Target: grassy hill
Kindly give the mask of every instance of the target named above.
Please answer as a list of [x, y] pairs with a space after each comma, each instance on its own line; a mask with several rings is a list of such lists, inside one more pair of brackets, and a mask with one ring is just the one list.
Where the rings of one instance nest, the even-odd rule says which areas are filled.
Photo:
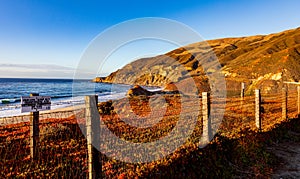
[[148, 85], [163, 86], [168, 83], [173, 82], [180, 84], [186, 84], [188, 77], [192, 76], [201, 91], [209, 89], [207, 74], [216, 72], [209, 68], [204, 69], [201, 63], [209, 66], [217, 65], [211, 61], [217, 57], [221, 66], [221, 70], [226, 79], [228, 91], [233, 91], [239, 89], [241, 82], [246, 82], [247, 89], [247, 93], [251, 93], [254, 88], [259, 88], [264, 92], [277, 92], [282, 86], [282, 81], [300, 81], [300, 28], [298, 28], [274, 34], [266, 35], [261, 35], [246, 37], [217, 39], [204, 42], [200, 42], [192, 44], [176, 49], [165, 54], [150, 58], [143, 58], [135, 61], [112, 73], [107, 77], [93, 79], [97, 82], [124, 83], [129, 84]]

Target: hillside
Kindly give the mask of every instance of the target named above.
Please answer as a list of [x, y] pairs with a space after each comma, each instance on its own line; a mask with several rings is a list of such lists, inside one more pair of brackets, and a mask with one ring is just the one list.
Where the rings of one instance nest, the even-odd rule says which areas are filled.
[[282, 81], [300, 81], [300, 28], [298, 28], [274, 34], [234, 38], [228, 38], [212, 40], [192, 44], [176, 49], [165, 54], [150, 58], [145, 58], [137, 60], [112, 73], [108, 76], [94, 79], [95, 82], [123, 83], [132, 84], [162, 86], [173, 81], [185, 85], [190, 80], [189, 76], [192, 76], [201, 90], [209, 90], [208, 79], [206, 73], [215, 73], [208, 68], [205, 72], [199, 62], [209, 63], [215, 54], [219, 61], [222, 67], [222, 72], [226, 78], [227, 86], [227, 90], [232, 91], [240, 88], [240, 82], [246, 82], [247, 86], [246, 92], [250, 93], [255, 88], [261, 88], [263, 92], [273, 92], [279, 89], [282, 85]]

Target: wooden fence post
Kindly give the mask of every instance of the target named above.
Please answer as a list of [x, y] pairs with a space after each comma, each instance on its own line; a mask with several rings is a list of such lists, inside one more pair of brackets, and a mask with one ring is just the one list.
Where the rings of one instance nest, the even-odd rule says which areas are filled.
[[94, 96], [86, 96], [85, 98], [86, 110], [86, 120], [87, 138], [88, 158], [88, 171], [89, 179], [103, 178], [102, 177], [102, 165], [100, 159], [100, 153], [97, 149], [97, 147], [100, 147], [100, 118], [97, 105], [98, 103], [98, 96], [92, 95]]
[[243, 81], [241, 84], [241, 99], [244, 99], [245, 87], [245, 83]]
[[298, 111], [297, 109], [298, 113], [298, 117], [300, 114], [300, 86], [297, 86], [297, 90], [298, 96], [297, 101]]
[[[35, 112], [30, 112], [30, 156], [32, 160], [37, 160], [38, 156], [39, 138], [39, 112], [37, 111]], [[31, 93], [30, 96], [39, 96], [39, 94], [37, 93]]]
[[203, 134], [204, 140], [202, 141], [206, 144], [209, 143], [212, 138], [211, 120], [209, 117], [210, 115], [210, 97], [208, 92], [202, 92], [202, 106], [203, 124]]
[[262, 129], [261, 113], [260, 104], [261, 106], [261, 98], [260, 91], [261, 90], [257, 89], [255, 91], [255, 120], [256, 126], [260, 132]]
[[282, 88], [282, 119], [285, 120], [287, 119], [287, 90], [286, 88]]

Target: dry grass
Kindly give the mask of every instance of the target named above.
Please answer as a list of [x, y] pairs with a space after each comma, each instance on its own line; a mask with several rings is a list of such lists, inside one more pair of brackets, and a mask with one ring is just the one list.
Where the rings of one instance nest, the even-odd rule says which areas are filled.
[[[136, 177], [143, 178], [200, 178], [257, 177], [265, 178], [270, 177], [277, 165], [277, 159], [270, 151], [266, 150], [266, 146], [286, 139], [290, 131], [299, 131], [299, 120], [281, 121], [281, 99], [275, 96], [263, 96], [263, 102], [264, 113], [263, 118], [263, 132], [258, 134], [254, 122], [254, 97], [246, 97], [243, 102], [238, 98], [227, 99], [225, 115], [217, 134], [209, 145], [202, 149], [197, 147], [202, 133], [201, 116], [197, 120], [197, 125], [187, 142], [173, 153], [159, 160], [148, 163], [139, 163], [135, 164], [125, 163], [102, 156], [102, 170], [105, 178], [132, 178]], [[28, 123], [23, 123], [0, 126], [0, 166], [1, 172], [0, 177], [43, 177], [86, 178], [87, 170], [86, 157], [87, 153], [85, 137], [80, 129], [74, 116], [66, 119], [48, 119], [41, 122], [40, 154], [36, 162], [29, 159], [29, 147], [27, 142], [29, 137], [29, 128]], [[154, 120], [160, 114], [161, 106], [152, 106], [157, 113], [149, 113], [148, 99], [133, 99], [130, 106], [126, 106], [122, 100], [113, 103], [115, 111], [102, 117], [109, 129], [121, 138], [134, 142], [149, 142], [157, 140], [171, 131], [175, 126], [182, 107], [192, 110], [196, 109], [192, 102], [181, 100], [180, 95], [166, 97], [166, 110], [163, 118], [151, 128], [138, 129], [124, 123], [123, 118], [135, 120], [133, 115], [151, 114]], [[290, 93], [289, 108], [289, 117], [293, 118], [296, 114], [296, 109], [294, 93]], [[118, 116], [118, 107], [128, 112]], [[152, 99], [153, 104], [161, 104]], [[84, 126], [83, 122], [78, 124]]]

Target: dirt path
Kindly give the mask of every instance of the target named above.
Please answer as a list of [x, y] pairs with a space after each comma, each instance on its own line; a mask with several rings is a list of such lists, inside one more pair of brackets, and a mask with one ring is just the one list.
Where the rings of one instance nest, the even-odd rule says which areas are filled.
[[[282, 159], [280, 166], [274, 173], [272, 177], [273, 178], [300, 178], [300, 143], [298, 142], [284, 142], [273, 146], [269, 148], [275, 155]], [[300, 134], [297, 133], [296, 135], [300, 135]]]

